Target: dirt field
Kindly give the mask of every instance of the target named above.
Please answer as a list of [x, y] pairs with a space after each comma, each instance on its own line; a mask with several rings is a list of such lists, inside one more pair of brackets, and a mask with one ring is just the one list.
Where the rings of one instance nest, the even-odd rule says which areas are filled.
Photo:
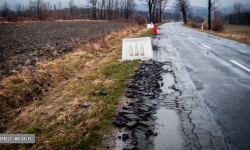
[[249, 35], [250, 37], [250, 26], [236, 25], [225, 25], [224, 28], [225, 26], [225, 30], [224, 32], [228, 34], [232, 34], [243, 35]]
[[82, 21], [76, 21], [70, 22], [64, 21], [66, 22], [51, 22], [29, 23], [4, 23], [0, 24], [0, 42], [0, 79], [12, 73], [12, 72], [20, 70], [24, 66], [31, 68], [35, 65], [37, 61], [44, 59], [52, 59], [60, 57], [61, 55], [73, 50], [73, 48], [79, 45], [84, 44], [90, 41], [94, 42], [109, 33], [134, 24], [130, 22], [104, 22]]

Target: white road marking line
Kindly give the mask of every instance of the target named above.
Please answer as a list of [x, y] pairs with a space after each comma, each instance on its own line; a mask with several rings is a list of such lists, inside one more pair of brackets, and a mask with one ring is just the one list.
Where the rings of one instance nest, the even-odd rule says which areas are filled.
[[187, 38], [194, 39], [190, 37], [189, 37]]
[[186, 35], [184, 33], [181, 34]]
[[203, 44], [200, 44], [203, 46], [209, 49], [211, 49], [211, 48]]
[[249, 72], [250, 72], [250, 69], [247, 68], [233, 60], [229, 60], [232, 62], [242, 68]]

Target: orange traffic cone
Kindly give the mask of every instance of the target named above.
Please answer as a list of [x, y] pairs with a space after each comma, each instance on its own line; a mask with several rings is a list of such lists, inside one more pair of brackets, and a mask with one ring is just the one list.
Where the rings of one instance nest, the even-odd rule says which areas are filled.
[[154, 26], [153, 34], [157, 34], [156, 26]]

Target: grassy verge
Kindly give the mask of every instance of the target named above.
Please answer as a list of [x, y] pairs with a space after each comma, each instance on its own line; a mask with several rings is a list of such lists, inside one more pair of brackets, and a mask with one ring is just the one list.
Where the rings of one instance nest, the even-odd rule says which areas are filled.
[[[97, 43], [90, 43], [83, 46], [77, 46], [74, 53], [68, 55], [61, 59], [42, 63], [34, 70], [24, 70], [21, 74], [10, 76], [0, 83], [3, 88], [0, 89], [1, 106], [4, 110], [2, 116], [7, 119], [1, 121], [1, 133], [11, 134], [22, 134], [24, 133], [36, 135], [36, 144], [6, 144], [0, 145], [1, 149], [84, 149], [93, 149], [96, 145], [100, 144], [105, 134], [107, 134], [111, 128], [110, 118], [115, 115], [116, 106], [119, 102], [120, 97], [124, 94], [125, 87], [122, 85], [128, 81], [127, 75], [133, 73], [139, 61], [126, 61], [120, 62], [116, 60], [121, 58], [121, 54], [122, 38], [138, 37], [144, 34], [149, 30], [144, 27], [128, 28], [118, 33], [113, 33], [108, 36]], [[107, 92], [107, 95], [98, 95], [95, 91]], [[88, 107], [83, 107], [84, 102], [91, 105]]]
[[[191, 25], [185, 25], [181, 24], [184, 26], [198, 31], [205, 32], [209, 34], [217, 36], [228, 39], [233, 40], [238, 42], [243, 43], [250, 45], [250, 38], [249, 29], [245, 31], [243, 31], [248, 26], [244, 26], [244, 29], [241, 28], [243, 27], [237, 27], [225, 26], [225, 31], [223, 32], [215, 32], [211, 30], [212, 31], [207, 30], [203, 30], [195, 28], [192, 28]], [[242, 29], [239, 29], [240, 28]]]

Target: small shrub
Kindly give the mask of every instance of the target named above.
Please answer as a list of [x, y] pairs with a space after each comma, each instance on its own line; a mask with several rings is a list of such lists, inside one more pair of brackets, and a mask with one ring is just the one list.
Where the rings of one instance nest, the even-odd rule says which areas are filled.
[[146, 22], [145, 18], [138, 16], [133, 19], [137, 24], [141, 26], [145, 24]]
[[132, 22], [132, 20], [130, 18], [129, 20], [125, 19], [118, 19], [120, 20], [116, 20], [116, 22]]
[[199, 28], [201, 26], [199, 24], [192, 22], [191, 25], [192, 28]]
[[212, 30], [216, 32], [218, 31], [219, 32], [223, 32], [224, 31], [224, 27], [222, 23], [217, 21], [214, 21], [213, 23]]
[[57, 19], [55, 18], [47, 18], [46, 21], [55, 21]]
[[39, 19], [34, 17], [29, 19], [32, 21], [39, 21]]
[[77, 16], [75, 16], [74, 19], [81, 19], [81, 17]]

